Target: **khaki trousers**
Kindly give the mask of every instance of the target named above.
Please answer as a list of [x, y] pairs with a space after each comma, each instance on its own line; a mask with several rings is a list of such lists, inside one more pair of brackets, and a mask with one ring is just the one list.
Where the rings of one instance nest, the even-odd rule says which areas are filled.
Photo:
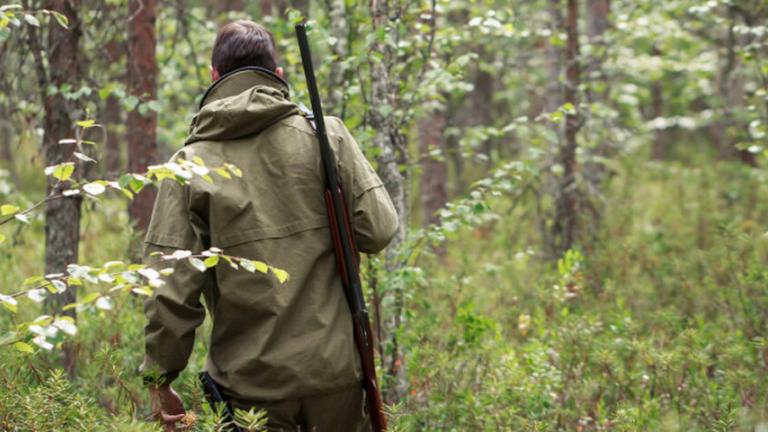
[[231, 401], [234, 407], [240, 409], [262, 409], [266, 411], [268, 420], [267, 427], [267, 432], [369, 432], [371, 428], [364, 401], [364, 392], [361, 386], [357, 385], [350, 388], [331, 393], [294, 399], [262, 403], [241, 403], [236, 400]]

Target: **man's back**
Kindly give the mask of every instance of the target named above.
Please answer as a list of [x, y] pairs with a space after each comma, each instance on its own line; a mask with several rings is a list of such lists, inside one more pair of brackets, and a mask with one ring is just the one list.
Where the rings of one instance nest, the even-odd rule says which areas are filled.
[[[242, 171], [242, 177], [210, 183], [196, 177], [188, 187], [166, 180], [162, 185], [146, 240], [147, 260], [154, 251], [168, 252], [177, 249], [199, 251], [216, 246], [229, 255], [265, 261], [288, 272], [291, 279], [281, 285], [274, 274], [236, 270], [223, 262], [207, 273], [200, 273], [185, 262], [179, 262], [169, 280], [147, 303], [147, 357], [144, 366], [172, 378], [185, 366], [193, 341], [195, 328], [205, 316], [198, 300], [202, 292], [214, 323], [206, 370], [236, 399], [244, 401], [270, 401], [325, 393], [359, 384], [359, 362], [354, 346], [351, 319], [336, 267], [323, 194], [325, 182], [317, 142], [310, 124], [288, 99], [288, 87], [273, 75], [249, 68], [223, 78], [208, 92], [184, 148], [174, 156], [189, 160], [199, 156], [208, 166], [237, 165]], [[326, 119], [358, 246], [362, 252], [377, 252], [389, 242], [397, 227], [397, 216], [383, 186], [339, 119]]]

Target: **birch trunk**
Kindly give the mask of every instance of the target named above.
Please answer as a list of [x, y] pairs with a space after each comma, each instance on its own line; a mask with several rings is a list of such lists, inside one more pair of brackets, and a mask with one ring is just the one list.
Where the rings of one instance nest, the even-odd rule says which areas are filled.
[[[390, 195], [399, 217], [399, 227], [392, 241], [385, 252], [385, 263], [386, 271], [391, 274], [396, 273], [401, 265], [398, 255], [405, 239], [408, 216], [408, 195], [405, 184], [406, 179], [399, 166], [407, 166], [406, 140], [395, 126], [385, 107], [395, 108], [396, 102], [394, 95], [398, 84], [392, 82], [387, 69], [387, 64], [392, 61], [392, 53], [382, 43], [377, 43], [372, 49], [383, 56], [383, 60], [375, 59], [371, 60], [371, 109], [369, 113], [369, 124], [377, 132], [372, 143], [379, 149], [378, 166], [378, 173]], [[384, 396], [386, 402], [390, 404], [398, 402], [406, 390], [407, 384], [402, 353], [397, 336], [397, 331], [401, 326], [404, 307], [404, 295], [402, 286], [392, 286], [393, 305], [385, 324], [383, 334], [391, 353], [388, 364], [382, 365], [387, 372], [385, 379], [388, 384]], [[387, 25], [388, 11], [388, 0], [373, 1], [371, 7], [374, 29]]]

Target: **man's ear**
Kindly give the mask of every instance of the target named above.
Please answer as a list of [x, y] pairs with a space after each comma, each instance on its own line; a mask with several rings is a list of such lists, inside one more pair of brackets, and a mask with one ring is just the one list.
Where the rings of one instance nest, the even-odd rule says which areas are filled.
[[275, 75], [276, 75], [281, 78], [284, 78], [284, 71], [282, 67], [277, 67], [275, 70]]
[[217, 81], [220, 77], [220, 75], [217, 69], [216, 69], [212, 66], [210, 66], [210, 72], [212, 81]]

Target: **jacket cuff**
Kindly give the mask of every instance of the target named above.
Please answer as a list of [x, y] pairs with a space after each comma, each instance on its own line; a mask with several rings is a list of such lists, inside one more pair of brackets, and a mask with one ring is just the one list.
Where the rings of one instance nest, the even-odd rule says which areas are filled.
[[163, 374], [148, 374], [142, 375], [142, 381], [145, 386], [155, 386], [168, 385], [178, 377], [179, 372], [170, 372]]

